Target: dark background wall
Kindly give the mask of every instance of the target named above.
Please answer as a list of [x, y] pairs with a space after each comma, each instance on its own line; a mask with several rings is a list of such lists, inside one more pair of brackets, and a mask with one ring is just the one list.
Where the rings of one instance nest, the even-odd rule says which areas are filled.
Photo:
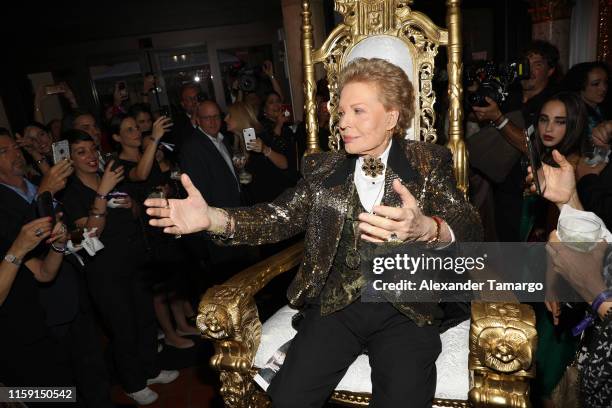
[[[75, 78], [78, 88], [87, 87], [89, 83], [87, 66], [138, 51], [140, 37], [153, 37], [153, 48], [167, 48], [208, 44], [213, 36], [215, 41], [222, 43], [226, 37], [235, 46], [243, 29], [248, 36], [259, 35], [262, 41], [275, 42], [275, 32], [282, 27], [282, 15], [281, 0], [204, 0], [82, 1], [49, 1], [42, 3], [14, 2], [10, 9], [5, 7], [0, 32], [2, 52], [0, 90], [6, 112], [13, 128], [18, 128], [31, 118], [32, 90], [27, 77], [28, 73], [48, 71], [61, 78]], [[465, 61], [469, 63], [471, 52], [487, 50], [488, 57], [499, 61], [516, 59], [520, 49], [531, 38], [531, 25], [525, 0], [464, 0], [462, 6], [464, 13], [464, 27]], [[412, 8], [427, 13], [439, 26], [445, 26], [446, 1], [442, 0], [416, 0]], [[324, 0], [327, 31], [333, 27], [334, 16], [332, 0]], [[87, 105], [93, 102], [89, 95], [78, 95]]]

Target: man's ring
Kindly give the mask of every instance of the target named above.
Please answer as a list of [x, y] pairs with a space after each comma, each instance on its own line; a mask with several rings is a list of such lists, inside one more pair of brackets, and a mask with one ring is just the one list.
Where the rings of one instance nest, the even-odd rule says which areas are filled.
[[40, 228], [39, 228], [35, 230], [35, 236], [38, 237], [42, 236], [43, 234], [43, 230]]
[[180, 234], [176, 234], [174, 238], [177, 239], [179, 239], [183, 236]]
[[392, 232], [387, 239], [387, 242], [394, 243], [399, 243], [403, 242], [397, 235], [395, 232]]

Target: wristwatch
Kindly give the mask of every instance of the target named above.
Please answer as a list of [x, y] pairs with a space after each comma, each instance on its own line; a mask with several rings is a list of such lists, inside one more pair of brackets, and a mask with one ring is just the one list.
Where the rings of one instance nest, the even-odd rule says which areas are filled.
[[10, 254], [6, 254], [3, 259], [8, 262], [13, 264], [17, 266], [20, 266], [22, 263], [22, 259], [17, 257], [14, 255]]

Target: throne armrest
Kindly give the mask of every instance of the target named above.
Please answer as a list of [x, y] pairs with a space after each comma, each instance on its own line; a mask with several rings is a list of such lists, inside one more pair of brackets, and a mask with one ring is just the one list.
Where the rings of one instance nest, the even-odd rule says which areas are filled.
[[219, 369], [225, 369], [243, 371], [250, 369], [256, 352], [258, 348], [261, 335], [261, 324], [254, 299], [254, 295], [275, 277], [293, 268], [299, 264], [303, 256], [303, 242], [301, 241], [282, 251], [240, 272], [221, 285], [214, 286], [206, 291], [199, 305], [199, 313], [197, 319], [197, 325], [204, 337], [212, 340], [215, 345], [216, 352], [211, 361], [211, 365]]
[[469, 400], [474, 407], [489, 407], [494, 406], [520, 408], [529, 406], [529, 379], [535, 377], [535, 366], [534, 362], [537, 340], [534, 311], [529, 305], [514, 303], [480, 303], [472, 302], [471, 315], [469, 368], [472, 372]]

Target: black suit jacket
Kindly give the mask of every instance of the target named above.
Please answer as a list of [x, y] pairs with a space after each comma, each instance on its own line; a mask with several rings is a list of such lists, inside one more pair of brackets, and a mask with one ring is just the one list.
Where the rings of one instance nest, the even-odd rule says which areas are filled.
[[[238, 181], [224, 159], [208, 136], [197, 128], [184, 138], [179, 157], [180, 167], [183, 173], [188, 174], [192, 181], [209, 205], [217, 207], [236, 207], [241, 205], [241, 195]], [[223, 141], [231, 156], [232, 149], [229, 138], [225, 137]]]

